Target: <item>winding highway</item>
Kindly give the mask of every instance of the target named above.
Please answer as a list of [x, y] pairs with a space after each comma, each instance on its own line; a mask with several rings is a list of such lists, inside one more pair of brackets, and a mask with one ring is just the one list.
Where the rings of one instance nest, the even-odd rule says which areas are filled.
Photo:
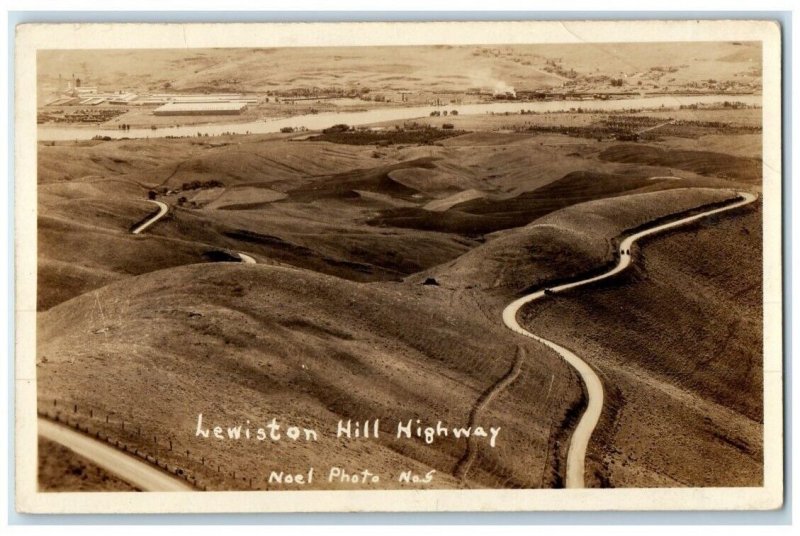
[[38, 418], [38, 433], [41, 437], [57, 443], [69, 449], [119, 477], [139, 489], [146, 491], [195, 491], [189, 484], [139, 459], [105, 443], [81, 433], [61, 424], [55, 423], [47, 419]]
[[[147, 199], [148, 202], [155, 204], [159, 207], [159, 212], [132, 230], [132, 234], [139, 234], [161, 219], [163, 216], [167, 214], [169, 207], [166, 203], [159, 201]], [[256, 264], [256, 260], [251, 256], [241, 252], [237, 253], [242, 263], [249, 264]]]
[[503, 310], [502, 317], [505, 326], [519, 334], [533, 339], [543, 344], [557, 353], [573, 368], [578, 372], [586, 388], [588, 400], [587, 406], [572, 435], [568, 449], [566, 471], [566, 488], [584, 488], [585, 458], [589, 441], [602, 413], [604, 395], [602, 382], [590, 365], [568, 349], [554, 342], [538, 336], [524, 329], [517, 321], [518, 312], [525, 305], [550, 295], [599, 281], [613, 276], [625, 270], [632, 263], [630, 248], [640, 238], [684, 225], [712, 215], [734, 209], [753, 202], [758, 198], [749, 192], [737, 192], [742, 199], [734, 203], [640, 231], [623, 239], [619, 246], [619, 261], [610, 271], [593, 277], [537, 291], [522, 297], [512, 302]]
[[[515, 300], [506, 306], [502, 313], [502, 318], [506, 327], [518, 334], [533, 339], [554, 351], [577, 372], [586, 388], [588, 403], [571, 437], [567, 455], [566, 474], [566, 488], [585, 488], [585, 458], [589, 442], [601, 416], [604, 402], [603, 384], [593, 368], [570, 350], [554, 342], [527, 331], [517, 321], [519, 311], [523, 306], [542, 298], [609, 278], [625, 270], [632, 262], [630, 248], [638, 239], [685, 225], [709, 216], [734, 209], [754, 202], [758, 198], [749, 192], [737, 192], [741, 199], [730, 204], [640, 231], [623, 239], [618, 248], [619, 260], [613, 268], [597, 276], [536, 291]], [[65, 427], [40, 418], [39, 428], [41, 435], [66, 446], [142, 489], [165, 490], [177, 486], [182, 490], [192, 490], [187, 484], [109, 446]], [[169, 206], [159, 201], [147, 200], [159, 206], [159, 212], [135, 228], [131, 233], [139, 234], [163, 217], [168, 212]], [[237, 252], [242, 263], [255, 264], [256, 260], [248, 254]]]
[[133, 228], [132, 234], [138, 234], [145, 230], [167, 214], [169, 208], [167, 204], [163, 202], [148, 199], [147, 201], [151, 203], [156, 204], [159, 208], [159, 212], [138, 226], [134, 230]]

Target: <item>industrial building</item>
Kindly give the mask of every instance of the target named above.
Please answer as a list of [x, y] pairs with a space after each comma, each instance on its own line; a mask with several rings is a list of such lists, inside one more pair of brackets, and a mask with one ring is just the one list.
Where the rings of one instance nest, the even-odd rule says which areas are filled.
[[223, 94], [151, 94], [143, 96], [137, 99], [137, 104], [151, 104], [186, 103], [209, 103], [232, 102], [243, 102], [247, 104], [257, 104], [259, 101], [258, 97], [252, 96], [247, 96], [240, 94], [225, 93]]
[[103, 103], [107, 99], [104, 97], [91, 97], [87, 98], [82, 98], [79, 103], [81, 105], [95, 106]]
[[187, 115], [236, 115], [242, 113], [247, 107], [247, 102], [183, 102], [181, 103], [168, 103], [161, 106], [153, 111], [153, 115], [164, 116]]
[[107, 99], [110, 104], [124, 105], [128, 105], [129, 104], [138, 97], [137, 94], [128, 92], [126, 93], [120, 93], [114, 94]]
[[129, 91], [105, 92], [99, 92], [96, 87], [80, 87], [79, 80], [75, 80], [75, 85], [70, 84], [67, 91], [53, 100], [47, 102], [46, 106], [64, 106], [69, 105], [98, 106], [106, 103], [114, 105], [131, 106], [160, 106], [152, 112], [156, 115], [232, 115], [239, 114], [252, 104], [258, 104], [260, 100], [258, 96], [235, 93], [201, 94], [160, 93], [140, 95]]
[[61, 106], [78, 104], [80, 102], [80, 98], [68, 96], [63, 96], [55, 99], [46, 103], [47, 106]]

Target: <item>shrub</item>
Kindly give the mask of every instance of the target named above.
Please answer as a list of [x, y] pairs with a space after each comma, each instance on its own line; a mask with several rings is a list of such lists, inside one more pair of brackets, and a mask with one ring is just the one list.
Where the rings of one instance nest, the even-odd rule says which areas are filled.
[[324, 130], [323, 128], [323, 133], [326, 134], [346, 132], [351, 128], [346, 124], [337, 124]]

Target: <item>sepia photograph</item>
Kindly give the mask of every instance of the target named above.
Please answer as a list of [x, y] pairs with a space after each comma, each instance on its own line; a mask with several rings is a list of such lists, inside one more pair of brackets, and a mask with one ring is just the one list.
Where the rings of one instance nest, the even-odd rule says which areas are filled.
[[577, 22], [568, 40], [550, 23], [440, 24], [322, 25], [328, 40], [305, 37], [307, 25], [270, 25], [233, 46], [237, 31], [224, 25], [87, 25], [71, 29], [38, 24], [18, 34], [17, 87], [19, 163], [17, 204], [18, 240], [18, 334], [17, 375], [32, 380], [17, 393], [18, 476], [33, 511], [166, 511], [427, 510], [645, 509], [777, 508], [782, 500], [780, 29], [770, 22]]

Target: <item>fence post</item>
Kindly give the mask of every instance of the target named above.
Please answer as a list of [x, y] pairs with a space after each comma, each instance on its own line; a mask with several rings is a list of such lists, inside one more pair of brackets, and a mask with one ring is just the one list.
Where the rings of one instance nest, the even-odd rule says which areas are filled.
[[72, 412], [77, 413], [78, 408], [77, 404], [74, 404], [74, 411]]

